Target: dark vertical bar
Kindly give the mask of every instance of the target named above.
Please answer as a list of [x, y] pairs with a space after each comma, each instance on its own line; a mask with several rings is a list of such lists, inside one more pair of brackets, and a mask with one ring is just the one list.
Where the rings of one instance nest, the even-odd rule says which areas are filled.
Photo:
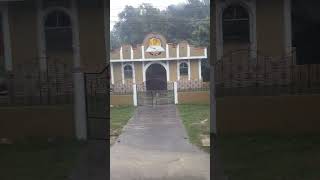
[[86, 112], [86, 117], [87, 131], [87, 135], [88, 139], [90, 139], [91, 131], [90, 133], [89, 118], [88, 112], [89, 114], [88, 107], [88, 99], [87, 95], [88, 97], [87, 82], [87, 75], [88, 74], [84, 73], [84, 82], [85, 92], [85, 96]]

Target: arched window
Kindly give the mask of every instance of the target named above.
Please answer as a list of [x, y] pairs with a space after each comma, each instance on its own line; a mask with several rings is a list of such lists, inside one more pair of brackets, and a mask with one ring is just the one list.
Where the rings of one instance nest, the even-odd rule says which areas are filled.
[[58, 10], [52, 12], [47, 15], [45, 21], [45, 25], [46, 45], [47, 49], [54, 50], [61, 50], [72, 49], [72, 31], [71, 20], [69, 16], [69, 15], [62, 11]]
[[188, 75], [188, 64], [184, 62], [182, 62], [179, 67], [180, 71], [180, 76]]
[[125, 65], [124, 68], [124, 78], [127, 79], [131, 79], [133, 75], [133, 73], [132, 66], [130, 65]]
[[224, 10], [223, 15], [223, 40], [226, 41], [230, 40], [234, 41], [249, 42], [249, 32], [250, 34], [249, 25], [249, 15], [246, 9], [240, 5], [231, 5]]

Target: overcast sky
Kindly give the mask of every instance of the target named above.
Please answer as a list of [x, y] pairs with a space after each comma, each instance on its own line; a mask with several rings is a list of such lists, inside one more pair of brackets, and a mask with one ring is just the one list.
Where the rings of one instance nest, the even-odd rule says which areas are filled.
[[118, 19], [118, 14], [124, 9], [126, 5], [130, 5], [134, 7], [138, 7], [140, 4], [145, 3], [149, 3], [158, 8], [161, 10], [166, 9], [166, 7], [172, 4], [178, 4], [186, 2], [188, 0], [110, 0], [110, 30], [112, 29], [115, 23]]

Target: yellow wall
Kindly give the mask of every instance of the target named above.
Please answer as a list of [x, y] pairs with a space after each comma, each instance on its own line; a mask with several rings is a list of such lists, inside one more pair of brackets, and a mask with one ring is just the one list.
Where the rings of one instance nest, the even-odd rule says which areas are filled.
[[133, 105], [133, 96], [131, 95], [111, 95], [110, 104], [111, 105], [117, 106], [118, 105]]
[[9, 107], [1, 107], [0, 110], [1, 121], [0, 122], [0, 137], [11, 138], [22, 138], [30, 136], [45, 137], [67, 137], [71, 138], [75, 135], [74, 129], [73, 114], [73, 110], [72, 105], [60, 105], [58, 106], [43, 106]]
[[210, 92], [208, 91], [198, 91], [196, 92], [178, 92], [178, 103], [181, 104], [210, 104]]
[[135, 73], [136, 83], [142, 83], [143, 81], [143, 75], [142, 62], [134, 62], [135, 69]]
[[177, 79], [177, 61], [169, 61], [170, 78], [170, 81], [176, 81]]
[[93, 7], [80, 6], [78, 11], [79, 13], [79, 26], [80, 48], [80, 53], [82, 66], [86, 72], [98, 72], [102, 70], [106, 65], [106, 52], [104, 34], [104, 18], [103, 16], [104, 12], [102, 4], [102, 1], [98, 3], [94, 3], [97, 5]]
[[121, 67], [122, 69], [121, 64], [122, 63], [113, 63], [113, 68], [114, 82], [117, 83], [121, 83], [122, 81], [122, 74]]
[[283, 0], [269, 0], [267, 1], [261, 0], [256, 1], [257, 7], [256, 11], [257, 15], [256, 21], [257, 25], [256, 24], [257, 32], [257, 45], [258, 51], [260, 51], [263, 55], [278, 56], [282, 55], [284, 51], [284, 37], [283, 35], [284, 31], [284, 27], [283, 22], [284, 24], [283, 9]]
[[199, 78], [199, 72], [198, 61], [200, 60], [190, 60], [190, 66], [191, 76], [191, 80], [198, 80]]
[[187, 57], [187, 42], [185, 41], [181, 42], [179, 44], [179, 56], [182, 57]]
[[319, 109], [320, 103], [320, 96], [273, 96], [267, 97], [259, 96], [225, 97], [217, 100], [217, 122], [218, 132], [222, 134], [239, 133], [294, 133], [319, 133], [320, 121], [319, 122], [320, 113]]
[[35, 1], [26, 1], [22, 3], [9, 3], [9, 19], [11, 35], [11, 44], [12, 56], [13, 70], [15, 70], [15, 66], [22, 63], [29, 62], [37, 62], [38, 53], [37, 46], [38, 48], [37, 39], [37, 21], [36, 23], [37, 17], [36, 10]]

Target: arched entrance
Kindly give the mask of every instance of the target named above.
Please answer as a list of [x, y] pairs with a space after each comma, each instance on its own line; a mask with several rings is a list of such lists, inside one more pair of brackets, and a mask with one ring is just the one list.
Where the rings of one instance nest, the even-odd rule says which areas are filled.
[[146, 71], [146, 90], [167, 90], [167, 75], [166, 70], [161, 64], [155, 63], [149, 66]]

